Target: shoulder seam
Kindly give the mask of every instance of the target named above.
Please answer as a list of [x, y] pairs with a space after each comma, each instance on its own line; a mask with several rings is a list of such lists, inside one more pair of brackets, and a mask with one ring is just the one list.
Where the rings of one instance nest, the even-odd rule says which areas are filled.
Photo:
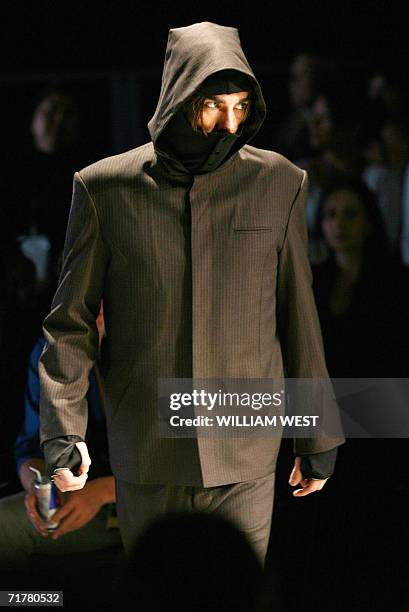
[[299, 169], [302, 173], [302, 177], [299, 185], [295, 195], [290, 206], [287, 220], [283, 237], [282, 243], [280, 247], [279, 252], [281, 251], [284, 246], [287, 237], [288, 229], [290, 221], [295, 204], [302, 189], [304, 182], [306, 178], [307, 174], [305, 170]]
[[80, 171], [77, 171], [74, 176], [78, 176], [78, 179], [80, 182], [89, 199], [95, 214], [97, 221], [101, 237], [102, 240], [106, 247], [107, 243], [104, 237], [102, 230], [102, 226], [100, 218], [97, 207], [94, 200], [89, 191], [85, 182], [80, 173]]

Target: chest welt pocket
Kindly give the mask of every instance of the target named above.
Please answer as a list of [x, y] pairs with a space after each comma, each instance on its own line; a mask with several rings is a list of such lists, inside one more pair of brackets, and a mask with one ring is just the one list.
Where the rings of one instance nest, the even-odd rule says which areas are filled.
[[243, 233], [257, 233], [272, 232], [272, 227], [264, 226], [258, 226], [256, 227], [236, 227], [234, 228], [234, 232]]

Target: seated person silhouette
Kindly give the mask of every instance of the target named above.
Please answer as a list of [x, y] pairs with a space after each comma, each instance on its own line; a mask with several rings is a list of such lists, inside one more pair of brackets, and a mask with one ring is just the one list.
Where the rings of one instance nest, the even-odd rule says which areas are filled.
[[39, 515], [33, 486], [36, 475], [29, 469], [30, 465], [45, 474], [45, 466], [39, 439], [39, 394], [38, 363], [45, 341], [40, 337], [31, 353], [25, 397], [25, 417], [22, 429], [15, 443], [15, 453], [18, 472], [24, 491], [0, 500], [0, 567], [12, 572], [29, 570], [33, 561], [73, 553], [83, 553], [121, 546], [121, 540], [116, 518], [116, 505], [115, 482], [109, 464], [105, 417], [102, 406], [99, 376], [95, 368], [90, 372], [87, 398], [89, 409], [87, 436], [91, 443], [90, 448], [94, 449], [86, 486], [81, 490], [63, 494], [59, 493], [61, 506], [51, 520], [60, 526], [53, 532], [48, 532], [47, 526]]

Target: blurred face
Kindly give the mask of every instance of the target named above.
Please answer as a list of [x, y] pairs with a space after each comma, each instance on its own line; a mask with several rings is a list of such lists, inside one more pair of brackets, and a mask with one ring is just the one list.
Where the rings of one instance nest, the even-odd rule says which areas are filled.
[[69, 147], [74, 143], [78, 136], [78, 115], [77, 110], [73, 101], [70, 97], [57, 92], [51, 94], [42, 100], [37, 106], [34, 111], [31, 126], [31, 131], [36, 147], [42, 152], [51, 154], [55, 152]]
[[321, 228], [325, 241], [330, 248], [335, 251], [354, 251], [362, 249], [365, 241], [370, 231], [370, 227], [366, 217], [364, 206], [358, 197], [352, 192], [346, 190], [342, 190], [333, 193], [329, 196], [324, 206]]
[[399, 125], [391, 123], [387, 123], [384, 127], [381, 135], [385, 150], [387, 160], [392, 167], [402, 169], [405, 167], [409, 159], [409, 140], [405, 130], [401, 129]]
[[329, 143], [333, 126], [330, 111], [325, 97], [319, 96], [315, 101], [311, 109], [308, 125], [309, 128], [310, 142], [311, 147], [315, 150], [323, 150]]
[[291, 66], [289, 86], [289, 93], [292, 106], [298, 108], [309, 104], [314, 93], [314, 67], [312, 59], [307, 54], [301, 54], [295, 58]]
[[246, 117], [249, 104], [249, 91], [245, 91], [236, 93], [216, 95], [205, 99], [203, 104], [201, 116], [201, 121], [199, 125], [205, 132], [209, 133], [215, 131], [226, 131], [230, 133], [236, 133], [240, 126], [244, 121]]

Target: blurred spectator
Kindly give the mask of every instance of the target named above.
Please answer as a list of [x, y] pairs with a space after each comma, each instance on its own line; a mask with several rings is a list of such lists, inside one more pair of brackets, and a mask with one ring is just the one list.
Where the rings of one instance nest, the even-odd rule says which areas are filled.
[[0, 252], [0, 384], [2, 391], [2, 397], [0, 413], [0, 496], [10, 493], [16, 487], [16, 478], [12, 458], [13, 443], [23, 418], [23, 399], [28, 357], [33, 344], [40, 331], [41, 324], [36, 297], [36, 281], [34, 265], [21, 252], [11, 229], [8, 217], [3, 208], [0, 208], [0, 225], [1, 229]]
[[310, 152], [307, 122], [311, 105], [314, 99], [323, 88], [324, 72], [320, 58], [312, 53], [300, 52], [292, 60], [288, 88], [290, 111], [288, 115], [283, 119], [278, 128], [274, 140], [275, 149], [282, 154], [293, 161], [307, 156]]
[[124, 581], [124, 589], [133, 607], [143, 612], [182, 612], [186, 611], [205, 612], [245, 612], [261, 610], [262, 570], [258, 560], [242, 532], [226, 520], [216, 515], [196, 513], [187, 515], [182, 514], [168, 515], [151, 523], [140, 538], [131, 556]]
[[405, 190], [405, 174], [408, 168], [409, 158], [409, 127], [408, 98], [404, 83], [401, 78], [397, 78], [378, 70], [373, 72], [368, 81], [367, 102], [367, 111], [363, 127], [362, 149], [365, 160], [363, 177], [368, 187], [376, 193], [386, 228], [389, 243], [396, 258], [409, 266], [409, 229], [407, 225]]
[[407, 85], [407, 75], [398, 68], [398, 73], [394, 75], [390, 68], [386, 70], [380, 69], [374, 69], [370, 75], [367, 82], [367, 96], [369, 104], [369, 113], [375, 116], [383, 116], [383, 118], [398, 122], [407, 117], [407, 103], [406, 94], [404, 90]]
[[317, 221], [317, 234], [322, 237], [328, 250], [327, 261], [313, 267], [315, 296], [323, 335], [328, 369], [332, 377], [391, 377], [408, 376], [408, 365], [405, 361], [406, 342], [404, 338], [406, 298], [405, 287], [407, 280], [403, 272], [388, 255], [386, 237], [381, 215], [375, 197], [362, 182], [351, 180], [341, 180], [327, 188], [323, 193], [319, 202]]
[[[14, 223], [15, 234], [20, 236], [22, 252], [35, 262], [37, 277], [41, 282], [45, 282], [63, 246], [71, 198], [73, 173], [85, 163], [84, 148], [80, 123], [80, 110], [75, 99], [69, 91], [62, 86], [54, 85], [42, 90], [36, 98], [29, 128], [29, 139], [10, 169], [12, 182], [18, 182], [18, 189], [10, 189], [8, 207], [10, 216]], [[17, 175], [24, 169], [24, 181]]]
[[378, 131], [367, 134], [363, 149], [366, 160], [366, 164], [363, 174], [363, 178], [368, 186], [376, 195], [385, 225], [389, 245], [393, 252], [395, 257], [406, 265], [409, 265], [409, 259], [405, 254], [408, 248], [408, 232], [405, 219], [406, 202], [405, 197], [405, 178], [409, 163], [409, 122], [402, 122], [398, 123], [387, 120], [384, 124], [378, 127]]
[[389, 229], [391, 244], [396, 254], [405, 265], [409, 265], [408, 248], [409, 230], [407, 226], [407, 187], [406, 183], [409, 166], [409, 117], [399, 122], [388, 120], [382, 130], [382, 138], [384, 145], [387, 165], [386, 194], [389, 198], [389, 202], [385, 202], [385, 197], [381, 208], [386, 224]]
[[43, 153], [52, 155], [56, 153], [66, 152], [72, 150], [77, 144], [79, 137], [79, 112], [75, 100], [69, 94], [51, 88], [48, 92], [44, 92], [39, 97], [39, 101], [34, 111], [30, 128], [34, 143], [37, 150]]
[[409, 160], [409, 123], [404, 121], [398, 122], [388, 120], [384, 126], [382, 132], [382, 137], [385, 149], [386, 159], [391, 167], [402, 173], [404, 170]]
[[400, 241], [400, 248], [402, 263], [409, 269], [409, 162], [405, 169], [403, 178], [402, 195], [402, 209], [401, 207], [402, 215], [401, 234]]
[[18, 472], [24, 492], [0, 499], [0, 566], [11, 571], [26, 572], [35, 558], [35, 565], [43, 564], [46, 572], [52, 571], [53, 557], [121, 546], [121, 542], [115, 509], [115, 484], [109, 462], [105, 419], [101, 401], [101, 391], [98, 372], [94, 368], [90, 374], [88, 395], [89, 416], [86, 437], [94, 453], [87, 483], [82, 490], [60, 495], [63, 504], [52, 519], [60, 525], [53, 535], [48, 533], [46, 526], [39, 516], [33, 487], [34, 475], [28, 466], [32, 466], [45, 474], [45, 465], [39, 439], [39, 396], [38, 361], [45, 343], [44, 339], [40, 338], [32, 351], [25, 397], [25, 421], [15, 444], [15, 453]]
[[51, 86], [39, 93], [35, 102], [28, 135], [29, 141], [18, 148], [17, 157], [12, 154], [5, 164], [5, 181], [0, 216], [2, 238], [0, 250], [0, 380], [4, 395], [0, 417], [1, 447], [0, 479], [3, 494], [10, 493], [16, 485], [10, 450], [22, 421], [24, 389], [29, 354], [40, 333], [42, 320], [49, 305], [50, 292], [55, 284], [54, 272], [56, 259], [62, 249], [71, 197], [73, 172], [82, 165], [83, 156], [79, 128], [79, 110], [73, 97], [61, 86]]
[[310, 258], [313, 263], [322, 260], [325, 255], [325, 250], [316, 232], [316, 218], [319, 199], [323, 190], [334, 181], [345, 177], [358, 178], [362, 171], [362, 162], [358, 145], [359, 121], [361, 106], [361, 101], [357, 93], [347, 100], [337, 89], [331, 89], [317, 96], [312, 103], [308, 118], [308, 128], [311, 153], [308, 158], [295, 160], [297, 165], [307, 170], [309, 178], [309, 191], [306, 206], [306, 216], [310, 237]]
[[[326, 261], [313, 267], [313, 285], [322, 332], [328, 369], [332, 378], [382, 378], [407, 377], [409, 368], [407, 340], [408, 318], [408, 278], [388, 254], [387, 241], [381, 214], [373, 193], [361, 181], [343, 180], [330, 185], [321, 195], [316, 223], [329, 251]], [[320, 597], [330, 597], [337, 593], [336, 610], [362, 610], [363, 601], [370, 610], [400, 609], [407, 586], [406, 575], [400, 562], [405, 550], [407, 532], [405, 516], [409, 499], [409, 478], [406, 439], [373, 439], [349, 438], [339, 451], [336, 479], [347, 484], [342, 505], [334, 489], [329, 488], [329, 494], [319, 507], [307, 567], [318, 567], [318, 560], [325, 558], [329, 561], [314, 576], [323, 587]], [[353, 410], [359, 396], [360, 405], [370, 410], [377, 397], [369, 389], [367, 393], [339, 399], [341, 409]], [[307, 609], [321, 610], [319, 597], [307, 594]], [[384, 403], [385, 420], [389, 419], [388, 404]], [[307, 583], [311, 581], [309, 568], [306, 572]], [[384, 564], [385, 553], [388, 557], [388, 569]], [[350, 586], [343, 595], [345, 584]]]

